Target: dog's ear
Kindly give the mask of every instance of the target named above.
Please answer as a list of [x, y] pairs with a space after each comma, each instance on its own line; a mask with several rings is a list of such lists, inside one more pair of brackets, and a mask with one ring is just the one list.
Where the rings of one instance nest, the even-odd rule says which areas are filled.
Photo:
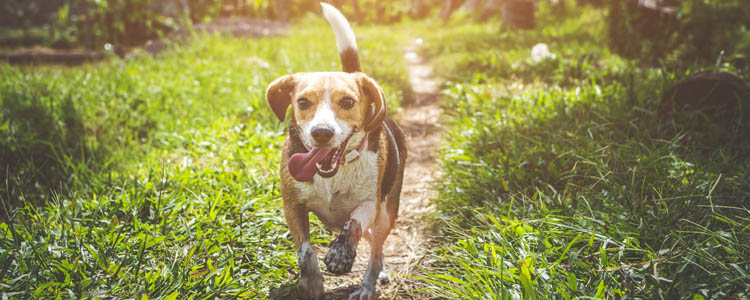
[[369, 111], [371, 105], [373, 105], [374, 109], [371, 114], [368, 110], [368, 117], [364, 123], [363, 127], [365, 131], [372, 131], [381, 125], [386, 116], [386, 101], [384, 93], [381, 87], [372, 79], [366, 75], [362, 74], [361, 75], [359, 82], [361, 90], [368, 100], [366, 107]]
[[277, 79], [269, 85], [266, 91], [266, 98], [267, 102], [279, 120], [283, 122], [284, 121], [287, 109], [291, 103], [292, 94], [296, 85], [296, 79], [294, 75], [286, 75]]

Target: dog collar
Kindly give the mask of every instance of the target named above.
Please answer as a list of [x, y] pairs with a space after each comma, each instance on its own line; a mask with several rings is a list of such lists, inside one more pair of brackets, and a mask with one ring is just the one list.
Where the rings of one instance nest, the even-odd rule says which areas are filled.
[[369, 134], [369, 132], [365, 132], [365, 136], [362, 139], [358, 148], [352, 150], [348, 152], [344, 155], [344, 160], [341, 165], [345, 164], [350, 163], [356, 160], [360, 157], [360, 154], [364, 148], [365, 145], [367, 141]]

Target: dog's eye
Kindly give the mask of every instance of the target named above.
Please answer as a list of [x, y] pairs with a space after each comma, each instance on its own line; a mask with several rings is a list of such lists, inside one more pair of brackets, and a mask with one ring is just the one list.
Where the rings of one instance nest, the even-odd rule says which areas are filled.
[[304, 110], [309, 109], [312, 103], [307, 99], [305, 98], [301, 98], [297, 100], [297, 102], [299, 109]]
[[355, 102], [356, 101], [351, 98], [347, 97], [344, 97], [338, 101], [339, 106], [343, 108], [344, 109], [350, 109], [354, 106]]

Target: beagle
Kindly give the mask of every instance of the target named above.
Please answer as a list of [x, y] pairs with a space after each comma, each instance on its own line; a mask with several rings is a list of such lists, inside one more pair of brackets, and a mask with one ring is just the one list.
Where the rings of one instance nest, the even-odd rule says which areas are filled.
[[376, 299], [376, 281], [383, 270], [383, 244], [396, 222], [406, 155], [405, 138], [398, 125], [387, 116], [384, 92], [373, 79], [361, 72], [355, 36], [346, 18], [333, 6], [321, 2], [323, 15], [334, 30], [344, 72], [325, 72], [299, 73], [282, 76], [270, 84], [266, 92], [267, 102], [280, 121], [284, 121], [289, 106], [291, 111], [287, 137], [284, 144], [280, 169], [284, 214], [296, 247], [300, 274], [298, 293], [299, 299], [324, 299], [323, 278], [319, 269], [317, 257], [310, 243], [309, 226], [309, 212], [314, 213], [329, 229], [340, 233], [331, 243], [324, 260], [327, 270], [336, 275], [348, 273], [352, 268], [359, 239], [364, 236], [371, 246], [371, 254], [365, 276], [360, 286], [350, 295], [349, 299]]

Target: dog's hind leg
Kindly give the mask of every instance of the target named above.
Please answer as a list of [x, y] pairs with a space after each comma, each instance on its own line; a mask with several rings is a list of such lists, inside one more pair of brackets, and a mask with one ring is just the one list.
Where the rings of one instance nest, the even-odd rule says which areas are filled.
[[310, 243], [309, 226], [309, 214], [306, 210], [299, 206], [291, 205], [285, 201], [284, 206], [284, 213], [297, 250], [298, 264], [300, 272], [300, 277], [298, 287], [298, 298], [306, 300], [321, 300], [325, 298], [323, 282], [323, 278], [318, 266], [318, 262], [316, 254]]
[[382, 208], [370, 229], [371, 235], [370, 244], [371, 254], [365, 276], [359, 288], [349, 296], [349, 300], [369, 300], [376, 299], [376, 285], [380, 274], [384, 267], [383, 262], [384, 257], [383, 252], [383, 245], [391, 230], [390, 216]]

